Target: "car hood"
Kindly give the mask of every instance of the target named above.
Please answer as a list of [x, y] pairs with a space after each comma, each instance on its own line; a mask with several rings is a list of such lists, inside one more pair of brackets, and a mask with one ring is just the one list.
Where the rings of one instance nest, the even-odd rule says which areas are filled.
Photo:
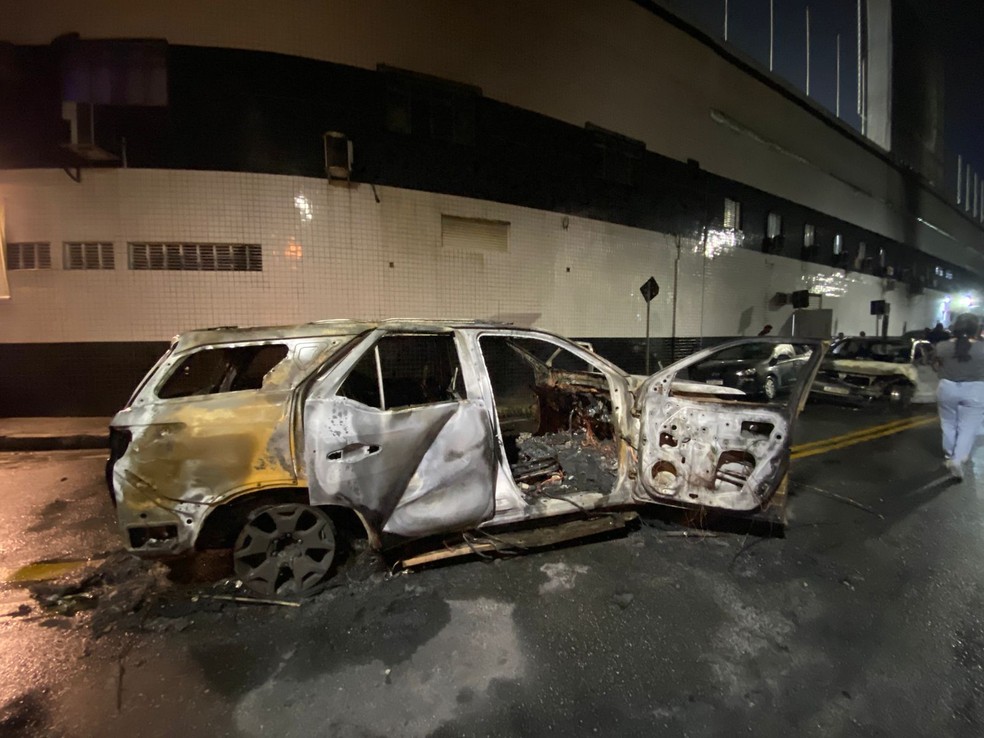
[[843, 373], [870, 376], [881, 376], [902, 375], [915, 384], [918, 378], [916, 367], [909, 364], [902, 364], [862, 359], [832, 359], [824, 362], [823, 369]]

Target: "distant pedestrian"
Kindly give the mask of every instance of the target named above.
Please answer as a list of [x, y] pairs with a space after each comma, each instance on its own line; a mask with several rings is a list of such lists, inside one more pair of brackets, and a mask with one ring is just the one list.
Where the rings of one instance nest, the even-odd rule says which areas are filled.
[[946, 330], [941, 322], [937, 322], [933, 329], [928, 331], [926, 337], [931, 343], [935, 344], [950, 339], [950, 333]]
[[773, 328], [772, 324], [766, 324], [760, 331], [758, 334], [759, 337], [766, 336], [770, 334]]
[[953, 477], [959, 480], [963, 478], [964, 466], [968, 460], [979, 429], [984, 419], [984, 342], [978, 341], [981, 327], [980, 320], [976, 315], [966, 313], [959, 316], [952, 326], [954, 338], [936, 345], [936, 360], [940, 377], [938, 393], [938, 407], [942, 430], [942, 443], [947, 469]]
[[866, 337], [866, 333], [865, 331], [861, 331], [858, 335], [862, 338]]

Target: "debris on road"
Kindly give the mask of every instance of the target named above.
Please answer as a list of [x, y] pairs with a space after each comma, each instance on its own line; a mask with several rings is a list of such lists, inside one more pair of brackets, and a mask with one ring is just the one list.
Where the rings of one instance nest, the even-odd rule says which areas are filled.
[[111, 630], [117, 622], [147, 607], [169, 586], [166, 567], [159, 562], [147, 562], [126, 552], [116, 552], [93, 569], [71, 574], [57, 580], [33, 583], [30, 587], [33, 596], [45, 610], [61, 615], [74, 616], [83, 611], [91, 611], [90, 624], [97, 636]]

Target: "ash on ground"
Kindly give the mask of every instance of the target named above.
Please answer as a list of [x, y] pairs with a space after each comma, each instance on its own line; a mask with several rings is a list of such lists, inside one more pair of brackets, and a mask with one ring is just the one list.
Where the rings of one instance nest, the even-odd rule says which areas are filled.
[[84, 612], [89, 614], [88, 621], [94, 633], [98, 636], [114, 628], [118, 623], [148, 610], [170, 586], [167, 576], [167, 569], [161, 562], [147, 562], [125, 552], [115, 552], [96, 566], [56, 580], [36, 583], [29, 588], [45, 612], [53, 615], [74, 616]]

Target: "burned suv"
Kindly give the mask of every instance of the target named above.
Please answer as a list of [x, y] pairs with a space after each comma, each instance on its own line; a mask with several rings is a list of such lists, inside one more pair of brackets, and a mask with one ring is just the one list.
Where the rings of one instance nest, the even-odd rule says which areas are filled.
[[[647, 378], [630, 375], [580, 345], [546, 332], [490, 322], [326, 321], [292, 327], [202, 330], [180, 335], [112, 421], [111, 453], [106, 472], [128, 550], [144, 556], [174, 555], [212, 547], [231, 547], [236, 574], [253, 590], [267, 594], [303, 593], [318, 588], [330, 575], [348, 536], [362, 536], [377, 550], [433, 536], [503, 529], [536, 520], [650, 503], [779, 516], [785, 500], [779, 491], [787, 471], [792, 426], [822, 357], [819, 343], [786, 338], [744, 339], [698, 353]], [[740, 389], [702, 381], [704, 365], [735, 346], [792, 344], [801, 360], [782, 400], [767, 402]]]

